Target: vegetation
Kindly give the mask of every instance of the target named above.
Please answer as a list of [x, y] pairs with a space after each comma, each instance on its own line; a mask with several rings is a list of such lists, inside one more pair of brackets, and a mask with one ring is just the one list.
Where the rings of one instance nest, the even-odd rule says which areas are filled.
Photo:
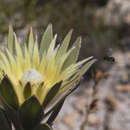
[[[27, 41], [23, 43], [19, 44], [19, 42], [11, 27], [9, 30], [8, 43], [4, 50], [4, 52], [0, 51], [0, 67], [1, 73], [0, 71], [1, 78], [0, 76], [1, 81], [0, 86], [0, 99], [1, 103], [0, 112], [0, 125], [3, 121], [5, 123], [1, 127], [5, 130], [12, 130], [11, 126], [13, 124], [16, 130], [50, 130], [54, 120], [61, 108], [67, 96], [73, 92], [79, 85], [80, 79], [96, 60], [91, 57], [85, 59], [76, 63], [78, 57], [81, 44], [81, 39], [79, 36], [77, 39], [69, 50], [68, 49], [70, 38], [71, 38], [72, 30], [67, 34], [61, 45], [60, 44], [56, 46], [56, 41], [57, 35], [53, 36], [52, 25], [49, 25], [45, 32], [43, 36], [40, 44], [39, 45], [37, 39], [34, 39], [33, 33], [31, 28], [28, 43]], [[46, 124], [40, 124], [47, 116], [49, 116]], [[52, 107], [49, 109], [48, 111], [48, 107]]]

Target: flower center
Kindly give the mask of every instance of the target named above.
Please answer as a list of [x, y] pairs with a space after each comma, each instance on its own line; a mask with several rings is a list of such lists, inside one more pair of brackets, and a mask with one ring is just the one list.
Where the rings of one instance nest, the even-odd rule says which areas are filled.
[[42, 76], [39, 72], [34, 69], [30, 69], [29, 71], [25, 72], [21, 79], [22, 79], [22, 81], [27, 83], [28, 82], [33, 83], [31, 84], [36, 84], [41, 82], [43, 80]]

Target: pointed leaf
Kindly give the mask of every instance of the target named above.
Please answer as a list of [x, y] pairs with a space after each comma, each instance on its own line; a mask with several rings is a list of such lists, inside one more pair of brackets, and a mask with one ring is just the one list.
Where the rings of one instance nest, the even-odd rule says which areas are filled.
[[76, 85], [68, 90], [56, 103], [52, 108], [49, 109], [51, 110], [47, 110], [49, 111], [44, 114], [44, 118], [48, 116], [51, 112], [55, 111], [57, 108], [61, 106], [61, 108], [63, 104], [68, 95], [69, 95], [78, 88], [79, 84]]
[[48, 57], [53, 53], [56, 42], [57, 36], [57, 34], [56, 34], [51, 42], [47, 52], [47, 55]]
[[13, 87], [12, 83], [11, 82], [8, 78], [9, 77], [5, 76], [0, 84], [0, 98], [2, 98], [2, 101], [8, 105], [11, 106], [16, 109], [19, 107], [18, 99]]
[[11, 130], [11, 125], [9, 123], [5, 114], [5, 111], [0, 108], [0, 130]]
[[58, 59], [67, 51], [71, 37], [73, 30], [70, 30], [68, 34], [66, 36], [61, 45], [61, 47], [60, 47], [57, 55], [57, 59]]
[[55, 108], [51, 114], [48, 120], [47, 121], [48, 124], [51, 125], [53, 124], [53, 122], [56, 118], [62, 107], [64, 103], [65, 99], [65, 97]]
[[14, 45], [14, 40], [13, 33], [13, 29], [11, 25], [10, 24], [9, 29], [8, 40], [8, 44], [7, 45], [10, 52], [11, 50], [11, 53], [13, 53]]
[[55, 97], [55, 99], [54, 100], [61, 96], [61, 95], [69, 89], [71, 90], [71, 88], [73, 85], [74, 87], [76, 83], [78, 83], [81, 77], [80, 78], [78, 74], [79, 73], [75, 74], [71, 80], [66, 82], [59, 91]]
[[20, 74], [22, 73], [22, 69], [24, 68], [24, 61], [22, 49], [21, 50], [20, 43], [18, 41], [16, 34], [14, 32], [15, 42], [15, 49], [17, 57], [16, 55], [17, 70], [17, 73]]
[[71, 63], [69, 64], [75, 63], [77, 61], [79, 54], [79, 53], [81, 46], [81, 37], [78, 37], [74, 43], [73, 46], [74, 47], [76, 48], [73, 53], [70, 57], [71, 59]]
[[33, 53], [34, 44], [34, 40], [32, 28], [30, 29], [29, 40], [29, 41], [28, 47], [29, 51], [31, 57]]
[[85, 74], [85, 72], [98, 60], [95, 59], [93, 59], [87, 63], [81, 68], [79, 72], [81, 76]]
[[4, 66], [3, 66], [5, 70], [4, 69], [5, 73], [7, 69], [8, 72], [11, 72], [10, 64], [9, 61], [5, 55], [1, 50], [0, 53], [0, 57], [1, 61], [0, 62], [2, 62]]
[[38, 43], [36, 39], [34, 46], [33, 57], [33, 68], [38, 69], [40, 60], [39, 56]]
[[38, 87], [36, 91], [36, 94], [38, 98], [40, 98], [43, 92], [44, 82], [42, 82]]
[[[19, 121], [19, 118], [17, 114], [18, 114], [17, 111], [11, 108], [6, 105], [4, 105], [4, 107], [7, 117], [8, 120], [10, 125], [11, 125], [10, 127], [12, 127], [12, 123], [13, 125], [15, 128], [15, 129], [20, 130], [21, 130], [21, 126], [22, 127]], [[12, 130], [13, 129], [11, 129], [11, 130]]]
[[40, 48], [40, 55], [41, 57], [44, 52], [45, 51], [47, 51], [51, 42], [53, 38], [53, 35], [52, 26], [53, 25], [49, 24], [45, 32], [44, 33], [44, 34], [41, 41]]
[[31, 87], [31, 85], [29, 81], [25, 86], [23, 94], [24, 94], [24, 98], [26, 99], [30, 97], [32, 92]]
[[75, 49], [73, 51], [68, 57], [65, 62], [64, 67], [63, 65], [63, 70], [67, 68], [67, 67], [73, 63], [75, 63], [76, 62], [78, 58], [81, 45], [81, 37], [78, 37], [80, 38], [76, 38], [78, 39], [74, 42], [73, 47], [75, 47]]
[[56, 71], [57, 74], [62, 72], [62, 68], [64, 67], [65, 62], [68, 57], [73, 51], [75, 48], [71, 48], [67, 53], [63, 55], [59, 61], [59, 63], [57, 67], [57, 73]]
[[14, 72], [14, 76], [16, 72], [16, 61], [14, 57], [6, 47], [6, 50], [8, 58], [9, 61], [11, 66], [12, 72]]
[[31, 26], [29, 37], [29, 44], [34, 44], [34, 40], [32, 28]]
[[47, 124], [40, 124], [33, 130], [52, 130], [52, 128]]
[[22, 124], [25, 130], [27, 129], [31, 129], [32, 128], [39, 123], [40, 123], [41, 119], [43, 115], [43, 112], [42, 107], [39, 102], [37, 98], [34, 96], [32, 96], [32, 97], [25, 101], [22, 105], [19, 110], [19, 114], [21, 121]]
[[46, 107], [55, 96], [59, 90], [61, 86], [62, 82], [61, 80], [60, 82], [55, 84], [50, 90], [45, 98], [44, 102], [43, 103], [43, 107], [45, 110]]

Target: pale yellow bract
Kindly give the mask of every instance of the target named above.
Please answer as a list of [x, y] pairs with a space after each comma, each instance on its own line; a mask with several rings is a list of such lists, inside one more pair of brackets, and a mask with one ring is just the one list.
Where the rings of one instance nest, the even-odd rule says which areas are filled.
[[[30, 82], [32, 86], [32, 95], [36, 95], [40, 102], [41, 103], [43, 102], [46, 95], [51, 88], [57, 83], [61, 81], [63, 81], [60, 89], [57, 95], [58, 96], [60, 95], [76, 83], [80, 81], [80, 79], [82, 76], [95, 61], [96, 60], [92, 60], [91, 61], [92, 57], [90, 57], [84, 60], [80, 61], [76, 63], [78, 57], [81, 44], [81, 39], [79, 36], [77, 39], [69, 50], [68, 49], [69, 44], [72, 32], [72, 30], [67, 34], [61, 45], [56, 45], [56, 40], [57, 36], [56, 34], [53, 38], [52, 25], [49, 25], [46, 30], [43, 36], [40, 44], [38, 44], [38, 40], [34, 40], [32, 29], [31, 29], [29, 37], [28, 44], [24, 43], [19, 43], [16, 36], [13, 31], [11, 27], [10, 27], [7, 47], [5, 47], [5, 51], [4, 52], [0, 51], [0, 65], [1, 73], [3, 72], [8, 76], [12, 83], [15, 91], [18, 97], [19, 103], [21, 104], [25, 101], [23, 94], [24, 87], [27, 82]], [[38, 91], [38, 87], [40, 83], [44, 83], [40, 93]]]

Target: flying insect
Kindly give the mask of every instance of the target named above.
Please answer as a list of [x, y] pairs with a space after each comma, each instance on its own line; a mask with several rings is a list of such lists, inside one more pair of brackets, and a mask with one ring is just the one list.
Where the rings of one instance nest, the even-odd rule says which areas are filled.
[[102, 58], [106, 61], [113, 63], [115, 63], [115, 58], [111, 56], [105, 56]]

